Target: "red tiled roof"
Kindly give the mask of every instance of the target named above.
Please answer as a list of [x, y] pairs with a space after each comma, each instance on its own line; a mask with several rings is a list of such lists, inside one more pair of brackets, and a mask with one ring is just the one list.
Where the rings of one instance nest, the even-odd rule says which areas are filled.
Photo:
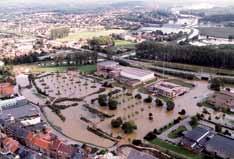
[[32, 143], [33, 145], [45, 150], [48, 150], [49, 149], [50, 141], [48, 141], [44, 139], [39, 136], [37, 136], [33, 138]]
[[19, 144], [18, 141], [15, 140], [11, 138], [6, 138], [3, 140], [3, 144], [5, 148], [5, 150], [6, 148], [8, 152], [9, 151], [13, 153], [15, 153], [18, 148], [19, 148]]
[[62, 145], [61, 143], [58, 149], [58, 153], [61, 153], [66, 155], [70, 155], [74, 152], [74, 148], [70, 145], [66, 145], [62, 143]]
[[59, 147], [62, 143], [60, 140], [56, 139], [52, 142], [51, 147], [51, 149], [55, 151], [57, 151]]
[[14, 94], [14, 86], [9, 83], [0, 83], [0, 95], [3, 96], [9, 96], [13, 94]]

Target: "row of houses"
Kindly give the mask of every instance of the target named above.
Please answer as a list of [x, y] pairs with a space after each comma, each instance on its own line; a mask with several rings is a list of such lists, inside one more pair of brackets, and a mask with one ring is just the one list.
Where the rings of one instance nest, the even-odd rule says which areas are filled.
[[22, 155], [19, 152], [23, 146], [24, 147], [31, 151], [28, 152], [34, 153], [40, 156], [51, 158], [60, 159], [84, 159], [84, 153], [80, 147], [66, 144], [66, 143], [53, 134], [51, 130], [47, 128], [46, 124], [41, 120], [40, 112], [37, 107], [30, 103], [25, 98], [20, 96], [21, 97], [16, 97], [12, 99], [8, 99], [0, 102], [0, 111], [1, 109], [0, 118], [0, 124], [1, 130], [3, 134], [0, 139], [0, 143], [5, 146], [3, 146], [0, 152], [1, 155], [7, 156], [12, 155], [18, 156]]

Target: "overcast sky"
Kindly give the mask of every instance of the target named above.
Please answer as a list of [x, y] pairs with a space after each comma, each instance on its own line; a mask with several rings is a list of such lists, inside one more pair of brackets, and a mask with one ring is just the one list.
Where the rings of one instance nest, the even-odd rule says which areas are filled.
[[[140, 0], [41, 0], [43, 1], [37, 0], [0, 0], [0, 5], [3, 4], [5, 5], [14, 3], [15, 5], [16, 3], [23, 4], [29, 4], [33, 3], [46, 4], [58, 4], [62, 3], [69, 4], [85, 4], [94, 3], [92, 4], [112, 3], [122, 1], [122, 2], [131, 1], [138, 1]], [[155, 3], [162, 4], [168, 4], [172, 5], [183, 4], [192, 4], [207, 3], [217, 5], [234, 5], [234, 0], [141, 0], [140, 1], [145, 1], [145, 3], [152, 3], [152, 1]]]

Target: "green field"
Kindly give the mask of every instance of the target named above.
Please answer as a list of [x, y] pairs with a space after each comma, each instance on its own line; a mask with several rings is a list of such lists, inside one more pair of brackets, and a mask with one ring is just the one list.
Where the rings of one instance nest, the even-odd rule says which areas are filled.
[[202, 156], [198, 154], [194, 154], [191, 152], [179, 146], [168, 143], [157, 138], [152, 141], [151, 140], [151, 144], [158, 146], [162, 151], [169, 151], [170, 153], [182, 158], [189, 159], [202, 159]]
[[136, 44], [130, 41], [122, 40], [115, 40], [115, 46], [118, 47], [134, 47], [135, 45]]
[[59, 39], [57, 40], [62, 42], [65, 41], [77, 41], [81, 39], [92, 39], [93, 37], [106, 36], [107, 36], [114, 33], [125, 33], [126, 31], [127, 30], [115, 29], [111, 29], [109, 30], [92, 31], [84, 31], [77, 33], [70, 34], [69, 36], [61, 39]]
[[172, 131], [168, 134], [168, 137], [174, 139], [180, 137], [180, 136], [184, 131], [188, 131], [187, 130], [185, 126], [179, 126], [178, 128]]

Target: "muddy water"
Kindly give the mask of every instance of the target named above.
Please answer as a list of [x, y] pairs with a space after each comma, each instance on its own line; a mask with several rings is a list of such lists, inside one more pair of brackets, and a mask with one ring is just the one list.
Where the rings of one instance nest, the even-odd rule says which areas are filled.
[[[87, 124], [79, 118], [84, 117], [96, 124], [97, 127], [115, 136], [124, 136], [124, 139], [120, 142], [126, 143], [132, 138], [143, 138], [147, 133], [155, 128], [160, 128], [172, 121], [179, 116], [178, 112], [185, 108], [187, 115], [194, 115], [198, 112], [202, 112], [202, 108], [197, 107], [196, 103], [200, 101], [212, 92], [208, 90], [208, 86], [207, 82], [202, 82], [198, 81], [200, 82], [195, 82], [196, 86], [188, 93], [183, 96], [179, 97], [175, 99], [176, 106], [174, 110], [169, 112], [167, 111], [165, 106], [160, 108], [156, 106], [154, 102], [147, 104], [142, 101], [147, 95], [143, 95], [143, 99], [139, 101], [131, 96], [127, 96], [123, 91], [115, 98], [121, 103], [116, 111], [111, 111], [106, 108], [100, 107], [97, 102], [93, 104], [91, 104], [90, 100], [99, 96], [96, 94], [89, 96], [85, 99], [84, 103], [79, 102], [79, 106], [71, 107], [61, 112], [66, 117], [66, 121], [62, 122], [49, 108], [44, 108], [48, 119], [56, 126], [60, 128], [63, 133], [70, 137], [81, 141], [95, 144], [104, 147], [109, 147], [113, 145], [113, 142], [110, 141], [97, 136], [91, 132], [87, 131]], [[95, 108], [106, 113], [115, 115], [114, 118], [118, 117], [122, 117], [126, 121], [132, 120], [136, 123], [138, 128], [136, 132], [130, 135], [125, 136], [122, 131], [123, 130], [118, 129], [112, 130], [110, 123], [112, 119], [107, 119], [101, 122], [100, 118], [84, 109], [81, 105], [87, 103]], [[23, 90], [23, 94], [28, 98], [33, 100], [37, 102], [43, 102], [42, 99], [35, 96], [30, 89]], [[71, 77], [73, 77], [74, 81], [78, 80], [82, 81], [82, 78], [77, 77], [77, 80], [74, 75], [70, 75], [65, 82], [64, 86], [68, 84], [68, 88], [71, 87], [75, 92], [79, 89], [79, 83], [75, 89], [74, 84], [69, 83]], [[57, 77], [53, 77], [53, 79], [45, 79], [46, 83], [51, 87], [53, 87], [48, 89], [56, 89], [56, 83], [54, 82]], [[84, 92], [87, 87], [81, 88], [82, 90], [74, 94], [74, 96], [83, 96], [88, 95]], [[149, 113], [153, 113], [153, 119], [151, 122], [149, 119]], [[66, 76], [61, 74], [61, 79], [60, 84], [65, 80], [62, 78]], [[61, 91], [61, 96], [68, 96], [71, 92], [67, 94], [62, 94], [63, 91]], [[86, 91], [90, 93], [90, 92], [95, 91], [91, 88]], [[135, 89], [133, 92], [133, 96], [137, 93]], [[92, 85], [93, 83], [91, 82], [87, 85]], [[98, 87], [100, 84], [95, 83]], [[85, 79], [82, 83], [87, 81]], [[83, 87], [81, 83], [80, 87]]]
[[76, 98], [80, 98], [98, 91], [101, 87], [101, 85], [100, 84], [95, 82], [91, 79], [80, 76], [78, 72], [72, 72], [71, 71], [67, 73], [63, 73], [55, 74], [38, 79], [36, 81], [37, 86], [43, 90], [45, 90], [48, 95], [52, 97], [63, 97]]
[[88, 112], [87, 110], [83, 109], [82, 110], [82, 106], [78, 106], [76, 107], [72, 107], [62, 111], [62, 114], [66, 117], [66, 121], [64, 122], [59, 119], [57, 115], [56, 115], [48, 108], [46, 108], [44, 109], [46, 113], [47, 117], [53, 124], [54, 125], [61, 129], [60, 131], [61, 131], [68, 136], [72, 138], [86, 143], [90, 143], [103, 147], [110, 147], [114, 144], [112, 141], [105, 139], [102, 138], [88, 131], [87, 128], [88, 124], [81, 120], [80, 117], [84, 116], [88, 119], [96, 120], [100, 120], [96, 116]]
[[[169, 112], [167, 111], [165, 106], [160, 108], [161, 107], [156, 107], [155, 103], [149, 104], [144, 103], [141, 99], [141, 101], [124, 96], [117, 99], [120, 101], [126, 101], [121, 104], [120, 108], [116, 111], [111, 112], [107, 109], [103, 109], [101, 110], [107, 113], [111, 113], [116, 115], [116, 117], [121, 117], [126, 120], [134, 120], [138, 127], [138, 129], [135, 134], [130, 135], [125, 137], [126, 141], [129, 138], [142, 138], [151, 130], [155, 128], [160, 128], [172, 121], [179, 116], [178, 111], [179, 113], [182, 109], [186, 109], [187, 115], [194, 115], [197, 113], [202, 111], [202, 108], [197, 107], [196, 103], [203, 99], [204, 97], [212, 92], [208, 90], [207, 86], [208, 86], [206, 82], [196, 82], [196, 88], [193, 89], [188, 93], [183, 96], [175, 98], [175, 102], [176, 106], [174, 110]], [[123, 135], [123, 133], [120, 129], [115, 130], [111, 129], [111, 124], [110, 126], [111, 119], [109, 119], [99, 123], [98, 126], [102, 129], [117, 136], [119, 135]], [[149, 113], [153, 113], [153, 121], [149, 121]]]

